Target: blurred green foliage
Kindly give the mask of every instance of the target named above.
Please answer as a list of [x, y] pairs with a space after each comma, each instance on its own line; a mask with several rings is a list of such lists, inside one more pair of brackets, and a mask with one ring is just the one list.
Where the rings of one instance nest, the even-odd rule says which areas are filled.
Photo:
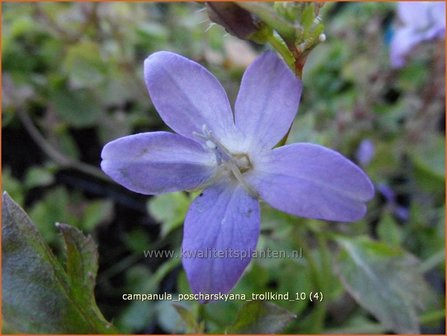
[[[3, 146], [3, 188], [27, 211], [47, 242], [61, 254], [62, 250], [54, 222], [66, 222], [93, 236], [99, 249], [99, 270], [95, 296], [101, 311], [123, 333], [174, 333], [199, 330], [203, 326], [207, 332], [223, 332], [233, 324], [232, 330], [259, 330], [243, 309], [258, 312], [287, 310], [297, 318], [287, 320], [285, 332], [298, 333], [326, 332], [359, 333], [415, 330], [411, 324], [421, 324], [424, 332], [443, 332], [445, 221], [444, 41], [427, 42], [415, 48], [406, 67], [400, 70], [391, 70], [388, 57], [389, 36], [393, 28], [395, 4], [389, 3], [328, 3], [321, 10], [327, 39], [310, 53], [303, 74], [304, 91], [298, 115], [288, 138], [289, 143], [300, 141], [318, 143], [337, 150], [358, 163], [357, 150], [363, 139], [371, 140], [375, 149], [371, 162], [362, 166], [376, 185], [376, 197], [369, 205], [367, 216], [356, 224], [328, 223], [287, 216], [265, 205], [258, 249], [295, 250], [307, 245], [310, 251], [305, 259], [253, 259], [233, 293], [309, 292], [324, 288], [324, 300], [316, 304], [308, 300], [272, 302], [280, 306], [244, 306], [244, 302], [217, 302], [201, 306], [196, 302], [182, 302], [180, 308], [167, 301], [123, 301], [122, 293], [188, 293], [190, 289], [178, 259], [144, 258], [143, 250], [178, 250], [181, 246], [183, 218], [194, 195], [176, 193], [149, 198], [127, 192], [106, 178], [99, 169], [100, 153], [105, 143], [118, 137], [139, 132], [166, 129], [150, 102], [142, 78], [143, 59], [151, 53], [160, 50], [172, 50], [200, 62], [216, 75], [234, 102], [243, 71], [263, 48], [237, 39], [209, 21], [201, 3], [136, 3], [116, 2], [109, 3], [3, 3], [2, 31], [3, 63]], [[404, 278], [411, 307], [397, 318], [412, 318], [408, 325], [393, 324], [381, 312], [389, 310], [394, 301], [379, 300], [368, 305], [371, 288], [355, 264], [358, 259], [378, 271], [378, 280], [391, 286]], [[396, 262], [389, 251], [397, 251], [418, 266], [406, 266], [394, 278], [378, 265]], [[433, 300], [417, 297], [421, 281]], [[343, 236], [344, 244], [334, 244], [333, 236]], [[413, 307], [428, 300], [421, 311]]]

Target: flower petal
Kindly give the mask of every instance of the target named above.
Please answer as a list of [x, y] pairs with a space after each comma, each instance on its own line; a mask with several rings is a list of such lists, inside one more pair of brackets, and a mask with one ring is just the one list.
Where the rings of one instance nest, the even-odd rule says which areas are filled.
[[240, 90], [235, 105], [235, 118], [236, 126], [245, 136], [245, 145], [249, 148], [254, 146], [258, 148], [271, 148], [281, 140], [291, 126], [297, 112], [302, 90], [302, 84], [282, 60], [274, 52], [267, 52], [252, 63], [246, 71], [243, 77]]
[[146, 194], [155, 194], [196, 188], [205, 182], [213, 175], [215, 167], [215, 157], [209, 152], [204, 150], [200, 144], [182, 136], [167, 132], [149, 132], [123, 137], [108, 143], [103, 149], [101, 167], [105, 173], [118, 183], [135, 192]]
[[401, 21], [406, 25], [412, 26], [416, 29], [425, 29], [429, 23], [428, 17], [426, 14], [430, 7], [430, 3], [421, 2], [415, 1], [403, 1], [397, 3], [397, 13]]
[[397, 11], [399, 18], [405, 25], [411, 27], [415, 34], [423, 33], [430, 29], [436, 29], [436, 26], [443, 26], [445, 29], [445, 2], [417, 1], [412, 1], [410, 2], [398, 2], [397, 5], [398, 6]]
[[226, 293], [233, 288], [251, 259], [252, 253], [255, 250], [259, 234], [260, 212], [258, 201], [252, 197], [239, 185], [232, 185], [228, 183], [222, 182], [210, 187], [194, 200], [185, 219], [183, 245], [182, 250], [184, 267], [193, 293]]
[[391, 43], [390, 57], [392, 67], [399, 68], [405, 65], [407, 56], [411, 53], [416, 45], [422, 42], [436, 38], [441, 38], [445, 36], [445, 2], [399, 2], [397, 11], [400, 21], [403, 26], [398, 26], [393, 36]]
[[153, 103], [161, 117], [168, 126], [178, 133], [186, 137], [195, 139], [193, 132], [202, 133], [203, 124], [219, 139], [230, 136], [234, 130], [233, 114], [226, 94], [223, 88], [215, 77], [203, 67], [197, 63], [177, 54], [171, 52], [161, 51], [151, 55], [144, 61], [144, 75], [147, 88]]
[[391, 41], [390, 50], [390, 54], [391, 66], [394, 68], [399, 68], [403, 67], [406, 63], [406, 59], [408, 55], [414, 47], [419, 43], [423, 41], [423, 37], [419, 34], [415, 34], [411, 28], [403, 27], [396, 31]]
[[366, 207], [364, 203], [373, 197], [374, 190], [371, 182], [361, 169], [337, 152], [318, 145], [302, 143], [277, 148], [254, 159], [255, 170], [247, 176], [247, 181], [260, 195], [266, 201], [272, 206], [287, 213], [305, 217], [337, 221], [356, 221], [363, 217], [366, 211]]

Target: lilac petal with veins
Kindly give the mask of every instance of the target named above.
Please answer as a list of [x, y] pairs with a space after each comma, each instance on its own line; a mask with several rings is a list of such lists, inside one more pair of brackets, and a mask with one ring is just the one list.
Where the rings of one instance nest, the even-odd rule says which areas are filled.
[[267, 52], [253, 62], [245, 72], [241, 83], [241, 87], [235, 105], [235, 120], [237, 128], [243, 133], [245, 140], [239, 146], [243, 148], [251, 148], [270, 149], [275, 145], [284, 137], [291, 125], [297, 113], [302, 90], [302, 84], [283, 61], [274, 52]]
[[374, 194], [374, 189], [370, 180], [363, 171], [350, 161], [335, 151], [318, 145], [303, 143], [298, 143], [277, 148], [257, 157], [254, 163], [255, 168], [247, 178], [247, 182], [258, 192], [263, 199], [273, 207], [285, 212], [302, 217], [349, 222], [361, 219], [366, 211], [365, 202], [371, 199]]
[[104, 172], [114, 180], [128, 189], [143, 194], [156, 194], [197, 188], [211, 178], [215, 171], [215, 157], [209, 152], [204, 150], [200, 144], [180, 135], [167, 132], [149, 132], [123, 137], [108, 143], [103, 149], [101, 167]]
[[207, 70], [202, 66], [184, 57], [171, 52], [161, 51], [151, 55], [144, 61], [144, 75], [147, 88], [153, 103], [164, 122], [172, 129], [183, 136], [197, 140], [193, 133], [201, 133], [204, 124], [218, 138], [230, 137], [234, 135], [235, 130], [232, 111], [226, 93], [217, 79]]
[[[233, 288], [251, 259], [252, 252], [255, 250], [260, 230], [260, 213], [259, 202], [247, 193], [242, 186], [229, 181], [223, 181], [206, 189], [193, 201], [185, 219], [182, 251], [183, 255], [183, 263], [189, 282], [194, 293], [226, 293]], [[217, 253], [222, 253], [221, 257], [215, 255], [199, 258], [198, 254], [213, 250]], [[229, 255], [230, 251], [237, 252], [239, 256]]]

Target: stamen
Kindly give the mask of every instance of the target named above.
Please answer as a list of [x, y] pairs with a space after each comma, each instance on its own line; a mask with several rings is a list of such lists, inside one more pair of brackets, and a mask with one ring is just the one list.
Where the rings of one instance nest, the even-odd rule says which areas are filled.
[[225, 165], [230, 168], [232, 172], [234, 177], [239, 181], [244, 189], [251, 195], [256, 198], [258, 197], [258, 195], [249, 185], [245, 180], [242, 175], [242, 174], [239, 169], [236, 165], [235, 163], [230, 161]]
[[219, 164], [226, 161], [231, 160], [232, 156], [229, 150], [222, 144], [221, 144], [219, 140], [215, 138], [211, 130], [209, 130], [205, 123], [202, 127], [202, 134], [193, 131], [193, 135], [205, 140], [205, 143], [208, 148], [214, 150]]
[[224, 169], [220, 170], [222, 174], [226, 171], [236, 179], [248, 193], [254, 197], [258, 197], [257, 193], [248, 185], [243, 176], [244, 173], [252, 168], [252, 166], [248, 156], [244, 153], [232, 154], [213, 134], [204, 123], [202, 127], [202, 133], [193, 132], [193, 135], [205, 141], [205, 146], [214, 152], [219, 166]]

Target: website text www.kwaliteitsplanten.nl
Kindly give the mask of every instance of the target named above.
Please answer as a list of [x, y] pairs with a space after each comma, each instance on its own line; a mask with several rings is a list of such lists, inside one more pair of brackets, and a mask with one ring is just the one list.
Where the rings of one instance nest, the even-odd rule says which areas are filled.
[[252, 250], [241, 250], [229, 248], [221, 249], [208, 248], [204, 249], [198, 249], [186, 250], [182, 249], [178, 250], [171, 250], [167, 249], [159, 250], [143, 250], [144, 258], [157, 259], [214, 259], [222, 258], [227, 259], [240, 259], [242, 260], [250, 257], [253, 259], [301, 259], [303, 256], [303, 252], [301, 248], [296, 250], [279, 250], [267, 248], [268, 249]]

